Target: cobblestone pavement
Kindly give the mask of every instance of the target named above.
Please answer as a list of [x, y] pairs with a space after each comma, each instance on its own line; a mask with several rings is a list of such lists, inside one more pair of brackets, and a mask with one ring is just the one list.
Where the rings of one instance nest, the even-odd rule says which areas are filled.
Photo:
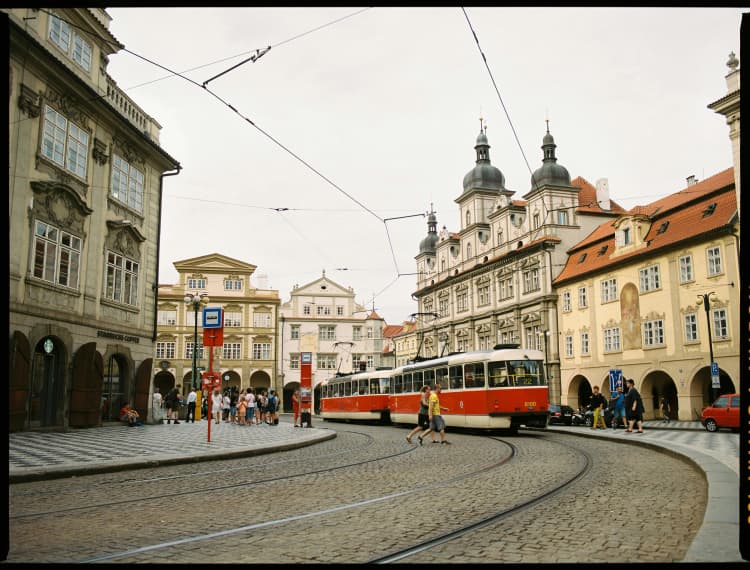
[[[313, 428], [293, 428], [283, 414], [279, 426], [240, 426], [229, 424], [211, 425], [211, 442], [207, 442], [207, 423], [167, 425], [148, 425], [140, 427], [113, 426], [60, 433], [24, 432], [9, 434], [9, 474], [11, 482], [160, 465], [255, 454], [310, 445], [336, 436], [336, 428], [347, 424], [330, 423], [314, 418]], [[551, 426], [549, 430], [581, 436], [624, 441], [637, 445], [662, 447], [690, 458], [704, 471], [709, 485], [709, 502], [700, 528], [683, 561], [741, 561], [739, 549], [739, 435], [725, 431], [710, 434], [697, 422], [672, 422], [666, 425], [655, 422], [646, 422], [644, 434], [625, 434], [620, 430], [591, 430], [583, 426]], [[578, 520], [589, 521], [588, 516], [582, 515]], [[383, 428], [393, 430], [400, 434], [400, 428]]]

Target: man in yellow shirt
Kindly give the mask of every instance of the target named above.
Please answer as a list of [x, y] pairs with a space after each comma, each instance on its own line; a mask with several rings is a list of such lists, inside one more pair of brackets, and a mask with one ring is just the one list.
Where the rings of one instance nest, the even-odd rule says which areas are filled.
[[448, 411], [447, 407], [440, 406], [439, 397], [441, 390], [441, 386], [437, 383], [429, 397], [428, 417], [429, 419], [429, 429], [423, 432], [421, 436], [418, 436], [419, 444], [422, 445], [424, 439], [428, 433], [433, 433], [433, 438], [432, 443], [437, 443], [434, 439], [434, 433], [439, 431], [441, 438], [440, 444], [451, 444], [445, 438], [445, 423], [441, 415], [441, 411]]

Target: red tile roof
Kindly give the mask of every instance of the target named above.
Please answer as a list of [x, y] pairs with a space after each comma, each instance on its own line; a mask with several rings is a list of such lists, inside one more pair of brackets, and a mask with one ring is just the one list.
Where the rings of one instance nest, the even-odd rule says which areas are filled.
[[579, 188], [578, 200], [579, 204], [577, 211], [583, 213], [609, 213], [613, 212], [620, 213], [627, 211], [614, 201], [610, 198], [610, 210], [605, 210], [598, 204], [596, 196], [596, 188], [585, 179], [580, 176], [571, 181], [571, 185]]
[[660, 250], [667, 249], [687, 240], [728, 227], [736, 215], [737, 209], [733, 170], [730, 168], [700, 182], [645, 206], [636, 206], [627, 213], [627, 217], [639, 215], [647, 217], [651, 226], [643, 241], [648, 245], [633, 250], [623, 255], [612, 257], [615, 247], [615, 220], [608, 220], [595, 229], [583, 240], [568, 250], [569, 256], [565, 267], [552, 284], [557, 286], [587, 274], [600, 272], [612, 265], [631, 261], [637, 257], [657, 255]]

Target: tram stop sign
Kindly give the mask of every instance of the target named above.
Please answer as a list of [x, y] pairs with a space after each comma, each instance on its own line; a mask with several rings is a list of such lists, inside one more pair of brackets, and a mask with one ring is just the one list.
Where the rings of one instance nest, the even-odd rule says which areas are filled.
[[711, 362], [710, 370], [711, 372], [712, 388], [720, 388], [719, 368], [717, 362]]

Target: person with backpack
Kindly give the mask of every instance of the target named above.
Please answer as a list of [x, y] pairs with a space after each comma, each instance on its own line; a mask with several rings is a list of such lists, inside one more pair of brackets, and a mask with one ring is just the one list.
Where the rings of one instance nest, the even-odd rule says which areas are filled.
[[165, 399], [165, 404], [167, 408], [167, 424], [170, 424], [173, 419], [175, 425], [180, 423], [178, 419], [181, 396], [180, 391], [181, 385], [178, 384], [170, 390]]
[[279, 421], [278, 415], [279, 401], [278, 396], [274, 390], [271, 390], [268, 400], [268, 420], [270, 425], [278, 425]]

